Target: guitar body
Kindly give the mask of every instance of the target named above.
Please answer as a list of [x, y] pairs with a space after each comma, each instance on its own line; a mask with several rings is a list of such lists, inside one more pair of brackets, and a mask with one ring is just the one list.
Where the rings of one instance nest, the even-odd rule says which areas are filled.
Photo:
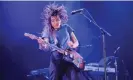
[[70, 51], [69, 50], [67, 54], [64, 54], [63, 58], [64, 60], [74, 64], [76, 68], [77, 67], [79, 69], [83, 70], [85, 66], [85, 62], [81, 56], [82, 55], [78, 55], [80, 54], [78, 53], [74, 50]]
[[[56, 45], [45, 43], [44, 44], [46, 44], [51, 48], [52, 48], [56, 49], [59, 53], [63, 54], [63, 58], [64, 60], [72, 63], [79, 69], [83, 70], [85, 65], [84, 61], [82, 56], [74, 50], [64, 50], [60, 48], [59, 49]], [[38, 40], [39, 38], [36, 36], [32, 34], [26, 33], [23, 35], [32, 39]], [[43, 45], [43, 44], [42, 44], [42, 45]]]

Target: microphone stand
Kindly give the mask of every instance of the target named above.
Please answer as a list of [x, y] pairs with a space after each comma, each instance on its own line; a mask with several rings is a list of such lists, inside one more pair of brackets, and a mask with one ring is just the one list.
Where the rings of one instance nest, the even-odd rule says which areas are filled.
[[120, 48], [119, 46], [114, 52], [114, 57], [115, 63], [114, 61], [115, 69], [115, 79], [118, 80], [118, 67], [117, 60], [116, 53]]
[[[81, 16], [82, 15], [95, 25], [95, 26], [99, 28], [100, 31], [102, 36], [103, 50], [104, 64], [104, 76], [105, 80], [107, 80], [107, 76], [106, 65], [106, 52], [105, 39], [105, 35], [106, 33], [109, 37], [110, 36], [112, 35], [98, 25], [95, 21], [90, 14], [89, 14], [90, 16], [93, 20], [92, 20], [84, 14], [82, 13], [84, 12], [80, 12]], [[88, 13], [90, 13], [88, 11], [84, 8]]]

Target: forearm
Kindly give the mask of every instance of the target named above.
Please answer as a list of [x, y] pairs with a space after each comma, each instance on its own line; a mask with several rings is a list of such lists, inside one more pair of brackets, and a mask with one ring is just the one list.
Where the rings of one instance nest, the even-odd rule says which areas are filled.
[[42, 50], [46, 49], [46, 46], [41, 44], [39, 44], [39, 49]]
[[76, 40], [73, 44], [73, 48], [77, 48], [79, 46], [79, 42], [77, 41]]
[[74, 33], [72, 31], [71, 36], [71, 37], [73, 44], [73, 48], [77, 48], [79, 45], [79, 43]]

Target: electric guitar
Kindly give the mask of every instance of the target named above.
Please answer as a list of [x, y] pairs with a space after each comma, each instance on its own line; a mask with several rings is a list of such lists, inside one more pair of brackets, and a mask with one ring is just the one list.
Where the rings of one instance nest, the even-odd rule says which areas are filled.
[[[72, 63], [79, 69], [83, 70], [85, 66], [84, 61], [82, 56], [74, 50], [64, 50], [56, 46], [56, 45], [44, 42], [44, 43], [40, 45], [43, 45], [41, 46], [46, 45], [50, 48], [52, 48], [58, 51], [59, 53], [63, 54], [63, 58], [64, 60]], [[35, 35], [27, 33], [24, 33], [24, 36], [31, 38], [33, 40], [37, 40], [40, 38], [36, 36]]]

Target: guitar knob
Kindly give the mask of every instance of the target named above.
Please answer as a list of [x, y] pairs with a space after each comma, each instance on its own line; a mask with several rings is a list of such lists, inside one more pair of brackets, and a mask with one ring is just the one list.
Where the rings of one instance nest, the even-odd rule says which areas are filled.
[[69, 55], [68, 54], [65, 50], [65, 55]]
[[73, 54], [70, 54], [70, 57], [73, 58]]

